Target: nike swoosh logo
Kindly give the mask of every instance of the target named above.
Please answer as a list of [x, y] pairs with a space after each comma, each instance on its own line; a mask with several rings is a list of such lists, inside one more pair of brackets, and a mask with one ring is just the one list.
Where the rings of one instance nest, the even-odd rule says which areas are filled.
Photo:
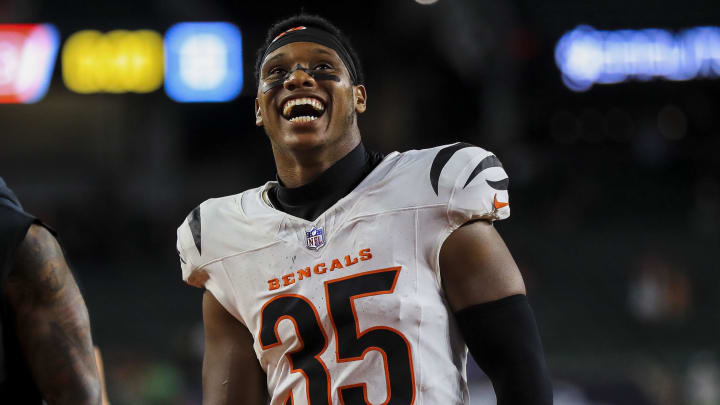
[[499, 209], [509, 205], [509, 202], [501, 202], [497, 200], [497, 194], [495, 194], [494, 199], [493, 206], [494, 204], [495, 209]]

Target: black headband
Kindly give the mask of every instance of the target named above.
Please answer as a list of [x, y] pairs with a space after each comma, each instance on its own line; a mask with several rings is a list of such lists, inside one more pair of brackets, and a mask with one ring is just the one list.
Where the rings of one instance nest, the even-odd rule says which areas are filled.
[[345, 65], [349, 72], [353, 84], [357, 84], [357, 72], [352, 58], [347, 50], [336, 36], [324, 30], [312, 27], [300, 26], [287, 30], [275, 37], [264, 53], [262, 60], [264, 61], [269, 54], [275, 50], [287, 44], [295, 42], [311, 42], [320, 44], [332, 49], [336, 52]]

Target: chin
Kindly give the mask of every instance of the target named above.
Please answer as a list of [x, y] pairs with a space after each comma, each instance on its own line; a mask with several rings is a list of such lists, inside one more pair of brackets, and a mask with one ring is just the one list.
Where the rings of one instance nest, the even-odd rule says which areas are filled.
[[321, 148], [328, 143], [327, 137], [323, 136], [325, 134], [318, 134], [317, 131], [293, 131], [293, 133], [283, 136], [283, 143], [287, 149], [298, 151], [309, 151]]

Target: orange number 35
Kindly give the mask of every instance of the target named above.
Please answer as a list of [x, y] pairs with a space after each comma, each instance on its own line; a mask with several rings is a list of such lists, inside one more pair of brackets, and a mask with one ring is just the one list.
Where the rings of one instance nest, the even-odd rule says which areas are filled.
[[[357, 274], [325, 282], [326, 302], [333, 330], [337, 337], [336, 361], [340, 363], [361, 360], [369, 350], [377, 350], [384, 359], [387, 398], [382, 405], [412, 405], [415, 397], [414, 374], [411, 347], [408, 341], [401, 332], [386, 326], [378, 326], [360, 331], [354, 300], [358, 298], [393, 293], [401, 267], [392, 267]], [[328, 347], [328, 336], [322, 327], [316, 307], [304, 296], [293, 294], [285, 294], [273, 298], [262, 307], [259, 341], [263, 350], [281, 345], [276, 329], [282, 319], [292, 320], [301, 348], [286, 354], [293, 372], [299, 372], [304, 376], [307, 387], [307, 404], [312, 405], [332, 405], [332, 397], [329, 371], [320, 357]], [[368, 405], [367, 386], [363, 383], [339, 387], [338, 392], [340, 402], [345, 405]], [[294, 404], [291, 394], [285, 404]]]

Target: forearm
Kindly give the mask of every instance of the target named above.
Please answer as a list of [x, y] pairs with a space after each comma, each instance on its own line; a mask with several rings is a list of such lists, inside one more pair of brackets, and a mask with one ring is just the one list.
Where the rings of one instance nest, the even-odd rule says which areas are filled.
[[545, 405], [552, 404], [552, 388], [541, 342], [533, 314], [524, 295], [515, 295], [495, 301], [469, 307], [456, 313], [456, 319], [470, 351], [476, 361], [491, 380], [497, 397], [497, 405]]

